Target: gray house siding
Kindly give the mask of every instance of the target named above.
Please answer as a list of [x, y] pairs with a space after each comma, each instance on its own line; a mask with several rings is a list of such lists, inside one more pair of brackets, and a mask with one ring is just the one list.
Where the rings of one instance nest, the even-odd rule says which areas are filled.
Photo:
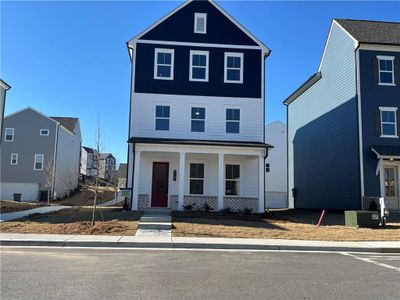
[[[289, 207], [304, 208], [324, 208], [328, 209], [359, 208], [361, 203], [360, 194], [360, 188], [356, 89], [355, 58], [355, 44], [352, 38], [340, 28], [337, 24], [333, 23], [320, 70], [322, 78], [302, 94], [294, 101], [288, 105], [288, 195]], [[292, 189], [296, 188], [296, 199], [293, 198]]]
[[[379, 122], [375, 118], [376, 113], [379, 112], [379, 107], [398, 107], [400, 111], [400, 85], [398, 73], [400, 70], [400, 52], [360, 50], [360, 78], [361, 100], [363, 136], [364, 175], [364, 190], [365, 196], [370, 197], [380, 196], [380, 175], [376, 175], [376, 171], [378, 160], [376, 156], [371, 150], [371, 146], [377, 145], [400, 146], [400, 139], [392, 138], [381, 138], [375, 127], [375, 122]], [[386, 86], [378, 85], [377, 72], [377, 67], [374, 63], [377, 55], [395, 56], [395, 81], [397, 78], [396, 86]]]

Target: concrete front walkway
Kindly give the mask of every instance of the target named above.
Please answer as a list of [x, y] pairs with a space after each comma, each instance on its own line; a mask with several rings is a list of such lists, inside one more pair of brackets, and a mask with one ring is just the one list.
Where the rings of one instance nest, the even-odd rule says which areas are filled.
[[41, 207], [33, 209], [15, 212], [0, 214], [0, 222], [9, 221], [11, 220], [20, 219], [33, 214], [45, 214], [51, 212], [57, 211], [62, 209], [71, 208], [71, 206], [44, 206], [46, 207]]
[[172, 219], [170, 210], [162, 208], [152, 208], [144, 210], [144, 215], [140, 219], [137, 229], [136, 236], [143, 237], [149, 236], [154, 238], [152, 239], [163, 238], [171, 238]]
[[42, 234], [22, 234], [0, 233], [0, 244], [3, 246], [45, 246], [68, 247], [104, 247], [127, 248], [160, 248], [173, 250], [180, 249], [239, 250], [288, 250], [311, 251], [332, 251], [355, 252], [396, 253], [400, 253], [400, 241], [378, 242], [340, 242], [318, 241], [294, 240], [270, 239], [225, 238], [207, 238], [185, 237], [151, 236], [110, 236], [88, 235], [64, 235]]

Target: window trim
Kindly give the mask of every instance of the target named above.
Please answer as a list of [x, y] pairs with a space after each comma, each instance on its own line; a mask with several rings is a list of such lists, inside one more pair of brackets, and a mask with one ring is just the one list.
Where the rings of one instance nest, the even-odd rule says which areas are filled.
[[[191, 105], [190, 108], [190, 132], [193, 133], [197, 133], [201, 134], [206, 132], [206, 122], [207, 112], [207, 108], [206, 106], [198, 105]], [[192, 109], [194, 108], [203, 108], [204, 110], [205, 115], [204, 119], [193, 119], [192, 116]], [[204, 131], [201, 132], [197, 131], [193, 131], [192, 128], [192, 121], [194, 121], [195, 120], [200, 121], [204, 121]]]
[[[243, 81], [244, 57], [243, 53], [239, 52], [225, 52], [224, 55], [224, 83], [230, 83], [243, 84]], [[227, 68], [228, 57], [239, 57], [241, 58], [240, 72], [240, 79], [239, 81], [233, 80], [229, 80], [227, 79], [228, 67]], [[236, 68], [228, 68], [230, 69], [239, 70]]]
[[[49, 136], [50, 130], [45, 128], [41, 128], [43, 129], [40, 129], [40, 136]], [[43, 131], [46, 130], [47, 132], [47, 134], [43, 134], [42, 131]]]
[[[200, 82], [208, 82], [209, 78], [209, 51], [191, 50], [190, 49], [190, 54], [189, 73], [189, 81]], [[205, 55], [206, 57], [206, 65], [205, 67], [201, 66], [193, 66], [192, 62], [194, 61], [192, 59], [193, 55]], [[205, 79], [201, 79], [193, 78], [193, 67], [201, 68], [205, 68], [206, 70], [205, 75]]]
[[[5, 128], [4, 135], [4, 141], [7, 142], [13, 142], [14, 140], [14, 135], [15, 131], [14, 128], [9, 128]], [[7, 129], [12, 130], [12, 138], [11, 140], [7, 140], [7, 130], [9, 130]]]
[[[197, 196], [201, 195], [205, 195], [205, 191], [204, 186], [205, 188], [205, 182], [206, 164], [204, 162], [198, 161], [189, 161], [189, 181], [189, 187], [188, 185], [189, 191], [189, 195]], [[203, 166], [203, 178], [192, 178], [190, 175], [190, 168], [192, 164], [202, 164]], [[202, 180], [203, 184], [203, 193], [201, 194], [192, 194], [190, 190], [190, 186], [191, 180]]]
[[[380, 137], [383, 138], [399, 138], [397, 128], [398, 126], [397, 121], [398, 123], [397, 116], [397, 112], [398, 108], [396, 107], [379, 107], [380, 113], [380, 125], [381, 133]], [[395, 135], [387, 135], [383, 134], [383, 124], [390, 124], [395, 126]], [[383, 122], [382, 117], [382, 112], [394, 112], [395, 121], [394, 122]]]
[[[154, 108], [154, 126], [155, 131], [159, 132], [163, 132], [170, 131], [171, 125], [171, 106], [169, 105], [160, 104], [156, 104]], [[157, 117], [157, 108], [158, 106], [163, 107], [169, 107], [169, 117]], [[159, 119], [166, 120], [170, 121], [168, 123], [168, 130], [163, 130], [157, 129], [157, 120]]]
[[[18, 165], [18, 153], [11, 153], [11, 160], [10, 161], [11, 165]], [[13, 157], [15, 154], [15, 159], [16, 161], [17, 162], [13, 163]]]
[[[241, 109], [237, 107], [225, 107], [225, 134], [231, 134], [236, 135], [241, 133]], [[226, 113], [228, 109], [232, 109], [239, 110], [239, 120], [229, 120], [226, 117]], [[227, 123], [228, 121], [231, 122], [238, 122], [239, 124], [239, 132], [235, 133], [229, 132], [227, 132]]]
[[[33, 169], [36, 171], [41, 171], [43, 170], [44, 162], [44, 154], [35, 154], [34, 157], [34, 164]], [[42, 157], [42, 161], [41, 168], [39, 169], [36, 168], [37, 158], [38, 157]]]
[[[199, 34], [206, 34], [207, 32], [207, 13], [195, 13], [194, 16], [194, 33]], [[197, 30], [197, 22], [198, 18], [204, 18], [204, 32], [200, 31]]]
[[[395, 81], [395, 76], [394, 71], [395, 73], [394, 64], [395, 56], [387, 56], [377, 55], [378, 63], [378, 81], [379, 79], [378, 85], [385, 86], [396, 86]], [[392, 65], [392, 71], [381, 70], [380, 67], [380, 61], [382, 60], [387, 60], [391, 61]], [[391, 73], [392, 75], [392, 83], [385, 83], [381, 82], [381, 72], [387, 73]]]
[[[224, 165], [224, 196], [229, 197], [240, 197], [241, 195], [241, 182], [240, 184], [241, 178], [241, 170], [242, 168], [240, 163], [236, 162], [226, 162]], [[226, 167], [229, 165], [234, 165], [239, 166], [239, 179], [227, 179], [226, 176]], [[237, 195], [230, 195], [226, 194], [226, 182], [228, 181], [234, 181], [239, 182], [239, 191]]]
[[[154, 62], [153, 79], [160, 80], [173, 80], [174, 78], [174, 49], [159, 48], [155, 48], [154, 51]], [[171, 68], [171, 73], [169, 77], [159, 77], [157, 74], [157, 70], [158, 64], [157, 60], [158, 56], [158, 53], [170, 53], [171, 55], [171, 65], [163, 64], [160, 65], [165, 66], [170, 66]]]

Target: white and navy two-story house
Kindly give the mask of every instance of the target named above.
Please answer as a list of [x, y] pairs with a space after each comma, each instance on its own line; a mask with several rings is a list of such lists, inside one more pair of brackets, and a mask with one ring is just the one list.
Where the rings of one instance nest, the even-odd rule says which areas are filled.
[[264, 209], [264, 192], [265, 160], [270, 146], [264, 143], [264, 64], [270, 50], [213, 1], [187, 1], [127, 43], [132, 66], [127, 187], [132, 189], [131, 210], [153, 207], [165, 207], [174, 210], [207, 208], [216, 211], [228, 208], [233, 210], [246, 209], [261, 213]]
[[298, 89], [286, 99], [288, 124], [288, 183], [289, 207], [301, 208], [340, 209], [369, 209], [371, 198], [384, 197], [389, 209], [396, 210], [400, 209], [400, 182], [400, 23], [341, 19], [334, 19], [332, 23], [318, 71]]

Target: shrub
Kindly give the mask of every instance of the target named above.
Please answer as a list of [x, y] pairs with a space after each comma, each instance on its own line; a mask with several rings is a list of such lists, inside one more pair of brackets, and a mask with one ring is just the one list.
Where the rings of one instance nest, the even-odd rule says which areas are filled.
[[204, 210], [207, 212], [211, 212], [209, 211], [215, 210], [206, 202], [204, 205]]

